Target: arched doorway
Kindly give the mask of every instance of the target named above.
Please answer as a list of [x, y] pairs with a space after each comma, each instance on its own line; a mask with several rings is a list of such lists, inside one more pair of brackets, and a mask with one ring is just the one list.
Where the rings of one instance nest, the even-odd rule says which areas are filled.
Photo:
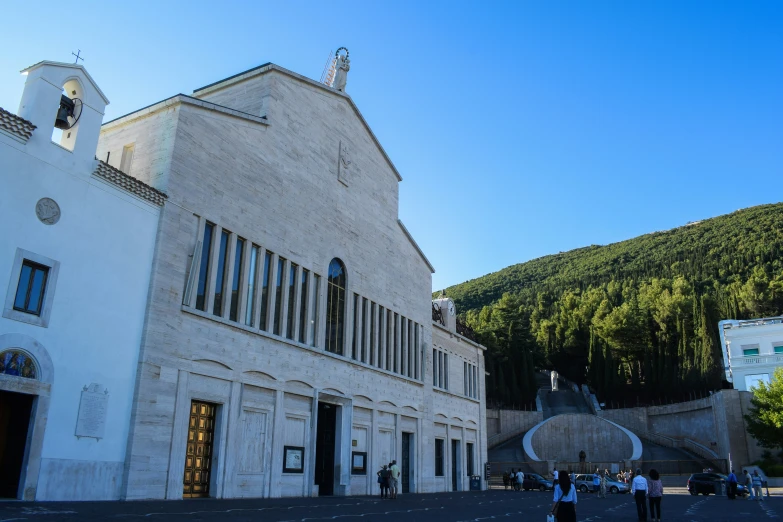
[[51, 360], [45, 348], [32, 338], [19, 334], [0, 334], [0, 498], [35, 500], [45, 427], [53, 378], [53, 368]]

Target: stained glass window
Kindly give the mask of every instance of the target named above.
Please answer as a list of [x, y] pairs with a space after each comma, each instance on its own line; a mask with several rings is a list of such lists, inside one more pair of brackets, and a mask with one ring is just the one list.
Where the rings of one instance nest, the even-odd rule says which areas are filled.
[[33, 379], [37, 379], [37, 373], [36, 364], [33, 358], [24, 352], [16, 350], [8, 350], [0, 353], [0, 374], [10, 375]]

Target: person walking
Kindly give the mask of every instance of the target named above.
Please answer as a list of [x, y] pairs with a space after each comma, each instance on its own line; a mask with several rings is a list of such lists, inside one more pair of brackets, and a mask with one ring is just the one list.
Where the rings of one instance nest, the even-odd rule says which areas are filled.
[[553, 504], [551, 512], [556, 518], [557, 522], [576, 522], [576, 517], [575, 506], [577, 503], [577, 498], [576, 489], [567, 473], [561, 473], [557, 482], [554, 487], [554, 491]]
[[400, 474], [400, 469], [395, 459], [390, 464], [390, 488], [392, 496], [390, 497], [393, 499], [397, 499], [398, 493], [398, 485]]
[[598, 467], [592, 477], [594, 491], [599, 493], [599, 498], [602, 498], [600, 494], [600, 490], [601, 480]]
[[658, 472], [656, 469], [652, 469], [648, 472], [650, 478], [648, 496], [650, 520], [660, 522], [661, 518], [661, 503], [663, 492], [663, 486]]
[[751, 476], [752, 480], [752, 485], [754, 493], [755, 500], [763, 501], [762, 483], [762, 479], [755, 468]]
[[600, 485], [599, 494], [599, 498], [606, 498], [606, 484], [608, 472], [604, 473], [599, 474]]
[[642, 469], [637, 469], [631, 485], [631, 493], [634, 497], [636, 502], [638, 518], [639, 521], [647, 521], [647, 512], [646, 497], [648, 489], [647, 480], [642, 475]]
[[732, 469], [730, 473], [727, 478], [727, 484], [728, 488], [727, 495], [728, 499], [736, 499], [736, 496], [738, 480], [733, 469]]
[[752, 485], [752, 477], [748, 473], [747, 469], [743, 470], [744, 478], [744, 484], [748, 493], [748, 500], [754, 500], [754, 493]]

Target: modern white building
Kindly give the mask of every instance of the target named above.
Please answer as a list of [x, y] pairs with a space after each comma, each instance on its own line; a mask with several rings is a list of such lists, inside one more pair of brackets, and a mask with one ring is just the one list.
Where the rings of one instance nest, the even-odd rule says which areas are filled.
[[[47, 500], [116, 499], [120, 497], [138, 357], [160, 209], [166, 197], [162, 193], [94, 158], [104, 109], [108, 101], [83, 66], [42, 61], [23, 71], [27, 78], [17, 114], [0, 109], [0, 216], [3, 226], [0, 243], [0, 275], [3, 309], [0, 319], [0, 497]], [[55, 130], [56, 117], [64, 130]]]
[[212, 497], [218, 498], [377, 494], [376, 471], [394, 459], [402, 469], [400, 484], [402, 493], [464, 490], [486, 460], [483, 347], [456, 331], [456, 323], [434, 324], [431, 291], [432, 267], [398, 217], [399, 183], [402, 178], [349, 95], [273, 64], [265, 64], [202, 88], [189, 95], [177, 95], [103, 125], [97, 157], [169, 195], [161, 215], [152, 270], [152, 281], [138, 369], [122, 495], [126, 499]]
[[719, 326], [726, 378], [737, 390], [750, 391], [759, 382], [769, 383], [775, 369], [783, 366], [783, 316], [746, 320], [728, 320], [720, 321]]

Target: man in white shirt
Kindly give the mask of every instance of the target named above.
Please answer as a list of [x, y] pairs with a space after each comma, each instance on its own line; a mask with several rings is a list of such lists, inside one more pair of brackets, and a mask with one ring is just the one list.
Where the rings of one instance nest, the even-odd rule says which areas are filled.
[[631, 485], [631, 493], [635, 499], [637, 507], [638, 521], [647, 521], [647, 513], [646, 496], [648, 488], [647, 480], [642, 475], [642, 469], [637, 469]]
[[521, 469], [517, 472], [516, 481], [517, 479], [518, 489], [521, 491], [523, 488], [524, 474], [522, 470]]

